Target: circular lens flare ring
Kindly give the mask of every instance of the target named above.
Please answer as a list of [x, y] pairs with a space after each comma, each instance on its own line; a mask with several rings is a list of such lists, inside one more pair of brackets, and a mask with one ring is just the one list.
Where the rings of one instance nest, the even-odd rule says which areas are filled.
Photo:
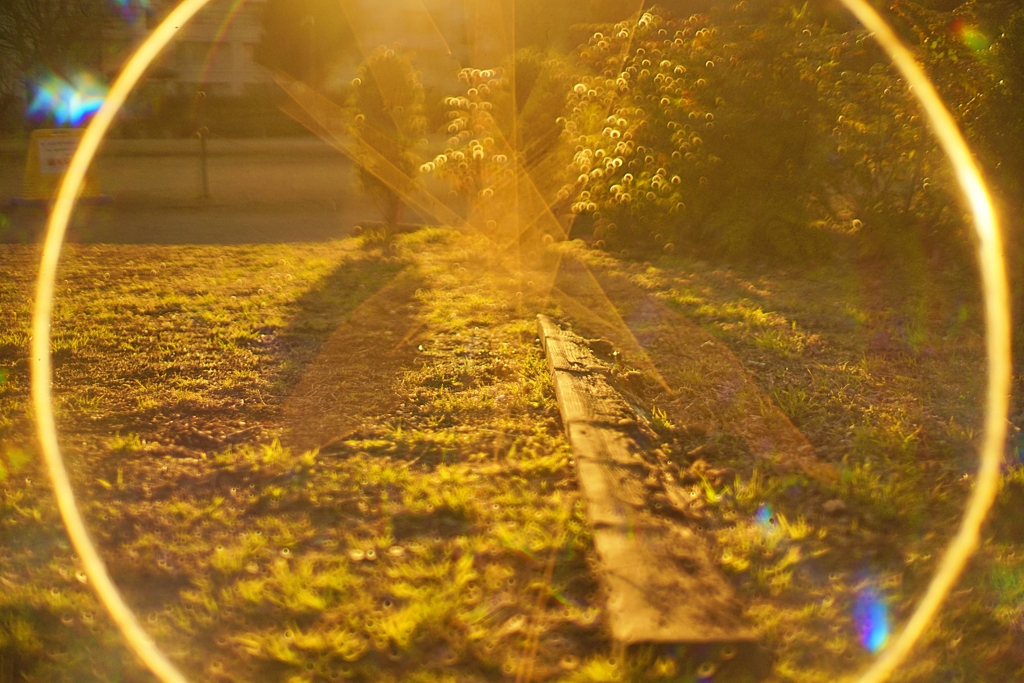
[[[1008, 292], [1000, 232], [986, 186], [962, 135], [925, 73], [877, 12], [864, 0], [842, 0], [845, 6], [870, 30], [913, 88], [928, 117], [929, 123], [952, 163], [959, 182], [970, 204], [979, 241], [979, 259], [986, 310], [988, 377], [985, 430], [976, 485], [959, 531], [951, 542], [928, 589], [908, 623], [860, 679], [858, 683], [881, 683], [902, 663], [943, 602], [978, 543], [980, 527], [994, 501], [998, 484], [1010, 384], [1010, 334]], [[210, 0], [183, 0], [139, 47], [118, 77], [85, 133], [62, 182], [48, 224], [37, 284], [33, 318], [32, 369], [32, 394], [39, 440], [62, 518], [93, 588], [133, 650], [163, 683], [186, 683], [185, 678], [147, 636], [111, 581], [81, 518], [59, 448], [52, 405], [51, 323], [56, 272], [65, 233], [86, 173], [109, 126], [143, 73], [181, 26], [194, 16]]]
[[67, 226], [87, 171], [105, 134], [130, 93], [150, 64], [170, 41], [179, 28], [195, 15], [210, 0], [183, 0], [147, 38], [129, 60], [86, 129], [62, 181], [48, 224], [37, 282], [32, 328], [31, 387], [38, 437], [59, 510], [73, 546], [81, 559], [85, 573], [95, 592], [132, 649], [162, 683], [188, 683], [186, 679], [158, 648], [141, 627], [110, 578], [103, 562], [89, 536], [77, 505], [59, 447], [51, 395], [52, 367], [50, 351], [52, 312], [56, 271]]
[[1011, 371], [1009, 300], [1002, 241], [993, 206], [983, 178], [957, 125], [922, 68], [885, 21], [866, 0], [843, 0], [844, 4], [869, 31], [904, 76], [925, 111], [932, 130], [952, 163], [959, 183], [970, 205], [979, 242], [978, 255], [985, 305], [988, 373], [986, 403], [985, 435], [980, 452], [980, 464], [974, 489], [959, 529], [947, 548], [923, 598], [904, 627], [860, 678], [858, 683], [882, 683], [903, 662], [934, 617], [978, 545], [980, 528], [995, 499], [1005, 441]]

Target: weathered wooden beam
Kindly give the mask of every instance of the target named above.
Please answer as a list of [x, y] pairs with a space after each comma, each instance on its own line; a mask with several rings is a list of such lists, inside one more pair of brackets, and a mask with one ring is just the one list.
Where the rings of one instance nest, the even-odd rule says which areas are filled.
[[607, 611], [613, 637], [621, 643], [700, 643], [753, 640], [753, 633], [743, 622], [740, 605], [731, 586], [712, 563], [701, 538], [681, 522], [656, 514], [648, 507], [641, 447], [634, 436], [637, 414], [607, 380], [610, 370], [577, 335], [563, 330], [546, 316], [538, 316], [539, 336], [545, 349], [563, 422], [572, 449], [604, 581], [609, 592]]

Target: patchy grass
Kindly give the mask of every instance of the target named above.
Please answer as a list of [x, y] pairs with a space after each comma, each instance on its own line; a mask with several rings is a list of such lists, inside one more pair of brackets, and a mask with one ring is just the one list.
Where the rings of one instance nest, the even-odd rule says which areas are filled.
[[[603, 622], [592, 548], [542, 354], [535, 340], [535, 313], [544, 312], [617, 342], [616, 376], [656, 435], [651, 451], [664, 464], [665, 486], [686, 496], [686, 515], [736, 586], [771, 661], [769, 681], [832, 681], [868, 662], [854, 616], [858, 597], [875, 591], [899, 623], [922, 592], [970, 489], [983, 362], [974, 289], [955, 277], [899, 278], [846, 263], [798, 278], [780, 272], [721, 268], [671, 257], [649, 265], [615, 259], [568, 244], [551, 246], [532, 268], [506, 266], [485, 239], [428, 229], [382, 244], [355, 239], [320, 245], [174, 247], [70, 246], [62, 270], [54, 344], [60, 433], [88, 523], [116, 580], [155, 638], [195, 681], [478, 681], [530, 679], [567, 681], [728, 680], [736, 648], [614, 648]], [[144, 680], [92, 596], [63, 534], [36, 458], [28, 414], [28, 308], [36, 249], [4, 245], [0, 305], [0, 667], [37, 681]], [[1024, 474], [1009, 470], [982, 552], [912, 664], [896, 676], [903, 681], [1018, 680], [1022, 673], [1024, 555], [1018, 551]], [[572, 291], [573, 268], [591, 267], [608, 296], [600, 305]], [[314, 413], [346, 426], [342, 433], [327, 433]], [[332, 404], [360, 409], [335, 421]], [[562, 274], [548, 296], [555, 262]]]
[[[449, 233], [427, 230], [383, 249], [351, 240], [329, 245], [222, 248], [71, 247], [63, 269], [55, 347], [62, 438], [88, 522], [112, 573], [149, 630], [195, 680], [448, 680], [454, 675], [477, 681], [518, 673], [528, 657], [537, 678], [573, 671], [611, 651], [599, 625], [599, 590], [588, 569], [589, 539], [531, 313], [485, 247]], [[27, 680], [124, 679], [140, 676], [118, 639], [95, 603], [64, 537], [32, 452], [27, 411], [26, 331], [33, 250], [7, 246], [4, 259], [18, 266], [0, 298], [5, 323], [3, 414], [15, 417], [5, 425], [1, 552], [0, 651]], [[380, 391], [394, 394], [398, 402], [322, 448], [304, 452], [289, 449], [283, 408], [345, 322], [393, 279], [411, 270], [425, 285], [414, 292], [415, 312], [391, 311], [410, 328], [415, 354]]]
[[[772, 680], [830, 681], [866, 665], [870, 657], [858, 636], [866, 622], [857, 618], [859, 598], [876, 594], [887, 606], [894, 628], [909, 616], [958, 524], [974, 475], [985, 376], [980, 304], [973, 273], [937, 272], [838, 262], [799, 277], [778, 270], [718, 266], [666, 256], [653, 263], [624, 262], [568, 244], [564, 258], [588, 264], [674, 393], [648, 379], [646, 401], [666, 409], [651, 421], [675, 423], [678, 438], [672, 454], [682, 465], [714, 472], [720, 480], [689, 476], [704, 502], [702, 524], [723, 568], [739, 587], [749, 615], [774, 657]], [[1011, 461], [982, 548], [925, 641], [894, 681], [1017, 680], [1024, 674], [1024, 634], [1019, 607], [1020, 546], [1024, 533], [1014, 509], [1022, 502], [1021, 472], [1010, 448]], [[666, 328], [690, 344], [670, 347], [657, 337]], [[804, 445], [771, 436], [797, 431], [807, 440]], [[816, 468], [800, 468], [811, 457]]]

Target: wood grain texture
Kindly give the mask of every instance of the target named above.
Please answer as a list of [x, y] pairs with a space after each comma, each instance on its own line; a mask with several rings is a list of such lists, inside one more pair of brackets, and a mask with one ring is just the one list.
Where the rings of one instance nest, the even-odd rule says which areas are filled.
[[621, 643], [700, 643], [753, 640], [753, 632], [742, 622], [742, 608], [729, 584], [710, 559], [703, 540], [681, 522], [656, 514], [648, 504], [641, 447], [632, 434], [636, 425], [636, 413], [606, 379], [611, 369], [592, 352], [584, 339], [562, 329], [546, 316], [538, 316], [538, 330], [553, 378], [556, 397], [573, 454], [608, 597], [606, 608], [613, 637]]

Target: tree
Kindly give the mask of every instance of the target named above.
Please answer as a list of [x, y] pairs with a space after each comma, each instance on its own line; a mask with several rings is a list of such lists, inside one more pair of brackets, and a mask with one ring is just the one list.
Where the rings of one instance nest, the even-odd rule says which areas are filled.
[[269, 0], [264, 8], [263, 21], [263, 35], [256, 49], [256, 60], [268, 68], [282, 71], [314, 87], [319, 87], [329, 75], [330, 67], [349, 56], [356, 44], [354, 33], [340, 2], [336, 0]]
[[54, 74], [67, 80], [73, 75], [72, 71], [85, 66], [99, 66], [101, 43], [98, 38], [101, 34], [104, 23], [111, 15], [109, 4], [103, 0], [3, 0], [0, 4], [0, 110], [5, 109], [25, 95], [25, 82]]
[[350, 109], [353, 114], [352, 132], [360, 144], [372, 150], [373, 156], [398, 170], [402, 179], [396, 186], [385, 182], [366, 164], [360, 164], [357, 169], [359, 183], [377, 204], [385, 219], [389, 234], [399, 220], [404, 204], [403, 198], [417, 181], [417, 172], [421, 162], [419, 150], [424, 143], [425, 120], [423, 116], [423, 87], [408, 57], [391, 49], [379, 48], [368, 56], [359, 68], [350, 96]]

